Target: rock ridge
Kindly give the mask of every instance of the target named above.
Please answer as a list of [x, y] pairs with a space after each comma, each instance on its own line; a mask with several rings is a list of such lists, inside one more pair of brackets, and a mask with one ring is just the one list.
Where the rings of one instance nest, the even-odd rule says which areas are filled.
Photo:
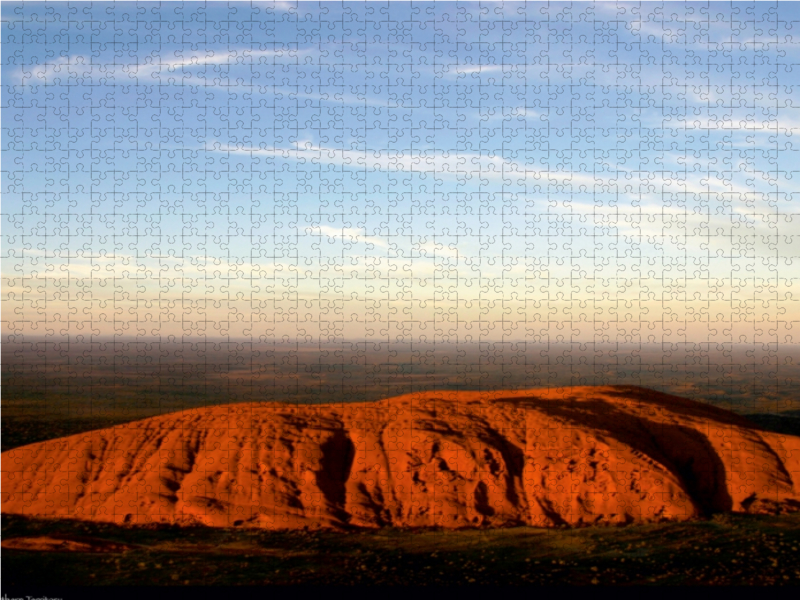
[[50, 518], [71, 518], [135, 524], [157, 522], [280, 529], [310, 527], [458, 527], [528, 525], [544, 527], [624, 524], [702, 518], [718, 512], [777, 513], [800, 510], [800, 437], [767, 432], [734, 413], [682, 398], [632, 386], [603, 386], [492, 392], [424, 392], [367, 403], [310, 405], [247, 403], [193, 409], [12, 449], [2, 454], [2, 512]]

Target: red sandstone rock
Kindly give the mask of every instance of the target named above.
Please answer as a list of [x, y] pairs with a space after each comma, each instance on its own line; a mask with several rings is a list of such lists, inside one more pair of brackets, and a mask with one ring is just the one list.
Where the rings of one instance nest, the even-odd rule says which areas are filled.
[[637, 387], [580, 387], [559, 389], [498, 392], [425, 392], [369, 403], [313, 405], [250, 403], [195, 409], [13, 449], [2, 454], [2, 512], [130, 523], [161, 522], [275, 528], [362, 526], [460, 527], [523, 524], [542, 526], [625, 523], [691, 519], [715, 512], [776, 512], [800, 510], [800, 437], [764, 432], [734, 413]]

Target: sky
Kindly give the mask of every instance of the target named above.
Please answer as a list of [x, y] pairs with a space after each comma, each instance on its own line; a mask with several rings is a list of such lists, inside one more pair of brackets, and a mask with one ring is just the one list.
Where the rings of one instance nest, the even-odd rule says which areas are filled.
[[120, 2], [114, 3], [2, 2], [2, 328], [11, 343], [39, 336], [87, 340], [107, 337], [169, 340], [230, 339], [324, 343], [361, 339], [401, 343], [616, 343], [796, 345], [800, 340], [800, 104], [794, 83], [800, 70], [800, 7], [794, 3], [516, 3]]

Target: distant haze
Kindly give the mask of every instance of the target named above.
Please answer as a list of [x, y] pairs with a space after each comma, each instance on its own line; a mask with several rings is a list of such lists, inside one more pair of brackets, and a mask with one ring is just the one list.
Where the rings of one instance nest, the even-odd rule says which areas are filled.
[[324, 346], [215, 340], [197, 344], [160, 342], [156, 340], [60, 344], [41, 341], [2, 344], [3, 416], [50, 417], [142, 417], [206, 405], [250, 401], [276, 401], [308, 403], [369, 401], [407, 393], [440, 390], [500, 390], [583, 385], [638, 385], [690, 398], [743, 413], [800, 411], [800, 353], [793, 347], [712, 346], [602, 345], [471, 344], [391, 344], [349, 342]]
[[348, 3], [251, 2], [2, 3], [2, 257], [2, 416], [148, 416], [196, 406], [243, 401], [356, 402], [427, 390], [496, 390], [577, 385], [636, 384], [750, 413], [798, 410], [800, 371], [800, 103], [798, 97], [800, 3]]

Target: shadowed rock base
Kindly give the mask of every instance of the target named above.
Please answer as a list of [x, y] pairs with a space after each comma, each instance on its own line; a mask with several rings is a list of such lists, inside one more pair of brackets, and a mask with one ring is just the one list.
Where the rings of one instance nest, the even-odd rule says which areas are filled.
[[271, 528], [356, 526], [453, 527], [525, 524], [536, 526], [618, 524], [691, 519], [721, 512], [777, 513], [800, 510], [800, 437], [764, 432], [734, 413], [641, 388], [612, 386], [500, 392], [425, 392], [369, 403], [313, 405], [249, 403], [190, 410], [13, 449], [2, 454], [2, 512], [123, 523], [159, 522]]

